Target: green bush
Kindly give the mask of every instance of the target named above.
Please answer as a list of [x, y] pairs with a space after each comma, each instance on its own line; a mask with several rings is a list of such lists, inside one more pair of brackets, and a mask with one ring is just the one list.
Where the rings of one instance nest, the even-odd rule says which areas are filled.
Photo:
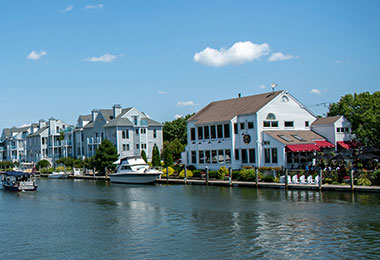
[[331, 178], [324, 178], [323, 181], [323, 183], [327, 184], [331, 184], [333, 181], [333, 179]]
[[334, 181], [330, 184], [336, 185], [340, 185], [341, 184], [337, 181]]
[[[191, 170], [187, 169], [187, 177], [193, 177], [193, 172]], [[186, 177], [185, 176], [185, 171], [183, 170], [179, 173], [179, 177], [182, 178]]]
[[217, 174], [218, 179], [224, 180], [225, 176], [228, 175], [228, 169], [224, 166], [222, 166], [218, 171], [218, 176]]
[[217, 178], [218, 174], [218, 171], [211, 171], [207, 172], [209, 173], [209, 178]]
[[247, 181], [255, 181], [255, 169], [249, 169], [243, 168], [240, 172], [240, 180]]
[[201, 177], [201, 172], [203, 171], [198, 169], [191, 172], [193, 172], [193, 177]]
[[361, 186], [371, 186], [372, 182], [368, 179], [368, 172], [366, 171], [362, 171], [358, 179], [357, 180], [357, 184]]
[[240, 170], [233, 170], [232, 173], [232, 179], [236, 180], [240, 180], [241, 176], [240, 175]]
[[265, 175], [262, 180], [265, 182], [274, 182], [274, 177], [271, 175]]

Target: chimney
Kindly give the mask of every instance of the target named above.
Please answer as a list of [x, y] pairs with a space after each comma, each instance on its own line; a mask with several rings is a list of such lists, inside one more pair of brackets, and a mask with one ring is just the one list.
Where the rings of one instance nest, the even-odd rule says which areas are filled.
[[40, 129], [46, 126], [46, 122], [42, 119], [40, 119], [39, 122], [39, 129]]
[[92, 121], [94, 122], [99, 112], [99, 110], [97, 109], [93, 109], [92, 112]]
[[241, 98], [241, 93], [238, 93], [238, 98]]
[[122, 109], [120, 104], [116, 104], [114, 105], [113, 106], [113, 117], [115, 118], [121, 114]]
[[53, 134], [56, 133], [56, 121], [54, 117], [50, 117], [52, 118], [49, 118], [49, 134]]

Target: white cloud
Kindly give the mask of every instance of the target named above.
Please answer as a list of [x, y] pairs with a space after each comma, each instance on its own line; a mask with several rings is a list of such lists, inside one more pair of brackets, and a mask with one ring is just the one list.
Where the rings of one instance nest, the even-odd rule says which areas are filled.
[[312, 94], [315, 94], [320, 95], [321, 94], [321, 90], [313, 88], [313, 89], [310, 90], [311, 95]]
[[158, 94], [161, 95], [165, 95], [167, 93], [163, 91], [158, 91]]
[[96, 4], [94, 5], [88, 5], [83, 9], [100, 9], [104, 8], [104, 5], [102, 4]]
[[112, 54], [107, 53], [103, 55], [98, 57], [92, 57], [86, 58], [87, 61], [92, 62], [107, 62], [107, 63], [115, 61], [117, 57], [116, 55], [112, 55]]
[[258, 87], [261, 89], [265, 89], [267, 87], [263, 84], [262, 84]]
[[260, 44], [256, 44], [249, 41], [239, 42], [234, 43], [232, 47], [228, 49], [220, 48], [222, 49], [218, 50], [208, 47], [203, 50], [195, 54], [193, 58], [195, 62], [208, 66], [212, 66], [217, 67], [223, 66], [231, 64], [241, 64], [258, 59], [262, 56], [268, 55], [270, 51], [270, 46], [266, 43]]
[[299, 57], [288, 54], [284, 54], [280, 52], [275, 52], [277, 53], [272, 53], [272, 54], [268, 59], [269, 62], [280, 61], [293, 59], [297, 59]]
[[27, 57], [27, 59], [33, 60], [37, 60], [41, 58], [42, 56], [47, 55], [47, 52], [45, 51], [39, 51], [41, 52], [36, 51], [32, 51]]
[[178, 101], [177, 106], [195, 106], [194, 102], [192, 101]]
[[176, 114], [174, 116], [175, 119], [182, 118], [183, 116], [184, 115]]
[[63, 13], [70, 12], [74, 7], [71, 5], [66, 8], [62, 10], [61, 9], [61, 13]]

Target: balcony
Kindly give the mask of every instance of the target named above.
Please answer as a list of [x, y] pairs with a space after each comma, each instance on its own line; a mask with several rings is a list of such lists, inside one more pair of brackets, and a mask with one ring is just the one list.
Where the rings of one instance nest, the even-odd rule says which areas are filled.
[[101, 143], [102, 142], [102, 138], [100, 137], [94, 138], [96, 137], [91, 137], [93, 138], [87, 138], [87, 144], [90, 145], [96, 145]]

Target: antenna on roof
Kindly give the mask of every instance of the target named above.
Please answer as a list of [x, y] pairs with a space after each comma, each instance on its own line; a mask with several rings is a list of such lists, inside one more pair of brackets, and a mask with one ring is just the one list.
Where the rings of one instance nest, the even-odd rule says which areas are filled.
[[272, 90], [273, 93], [274, 91], [274, 89], [279, 85], [275, 83], [273, 83], [271, 84]]

